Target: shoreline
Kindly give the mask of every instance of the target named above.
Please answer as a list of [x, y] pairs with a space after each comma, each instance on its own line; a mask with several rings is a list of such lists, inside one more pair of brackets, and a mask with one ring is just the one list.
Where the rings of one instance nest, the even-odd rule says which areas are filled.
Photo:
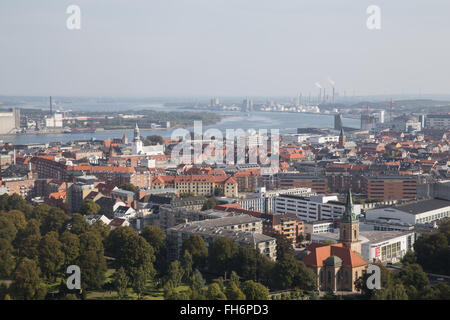
[[[64, 128], [59, 131], [32, 131], [24, 133], [6, 134], [0, 135], [0, 140], [10, 139], [14, 138], [19, 137], [46, 135], [58, 135], [71, 136], [76, 137], [85, 133], [63, 133]], [[263, 115], [270, 116], [270, 114], [286, 115], [287, 114], [304, 114], [320, 116], [327, 116], [332, 117], [336, 114], [319, 113], [309, 112], [292, 112], [288, 111], [284, 112], [276, 111], [255, 111], [259, 115]], [[248, 113], [244, 113], [240, 111], [222, 111], [228, 114], [221, 114], [222, 117], [220, 121], [208, 125], [204, 124], [204, 127], [207, 127], [215, 125], [220, 125], [226, 118], [240, 116], [244, 117]], [[95, 133], [109, 132], [113, 133], [120, 132], [131, 131], [135, 128], [130, 126], [129, 128], [111, 129], [97, 128]], [[139, 128], [143, 131], [147, 131], [164, 132], [177, 129], [178, 128], [185, 128], [180, 126], [174, 126], [169, 128]], [[345, 119], [358, 120], [358, 118], [342, 117]], [[250, 112], [250, 115], [255, 114], [255, 112]], [[189, 127], [186, 129], [190, 129], [193, 127]]]

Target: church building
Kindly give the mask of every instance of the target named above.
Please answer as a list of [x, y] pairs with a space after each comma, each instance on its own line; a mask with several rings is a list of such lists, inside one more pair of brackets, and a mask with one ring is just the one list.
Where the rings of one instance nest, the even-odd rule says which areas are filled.
[[320, 291], [334, 292], [339, 291], [347, 291], [356, 292], [355, 281], [362, 276], [368, 265], [368, 264], [361, 256], [361, 243], [359, 239], [359, 222], [354, 211], [351, 190], [348, 191], [345, 211], [340, 222], [340, 236], [339, 243], [330, 245], [325, 245], [317, 243], [310, 245], [306, 250], [307, 255], [303, 258], [303, 262], [315, 272], [317, 276], [317, 286]]
[[140, 130], [137, 124], [137, 122], [134, 131], [134, 138], [132, 144], [132, 154], [135, 155], [164, 155], [164, 145], [160, 145], [144, 146], [142, 140], [140, 136]]

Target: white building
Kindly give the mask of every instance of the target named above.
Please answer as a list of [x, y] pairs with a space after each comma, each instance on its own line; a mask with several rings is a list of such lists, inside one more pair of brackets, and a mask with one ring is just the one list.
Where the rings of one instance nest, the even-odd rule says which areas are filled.
[[45, 126], [48, 128], [62, 128], [63, 126], [63, 115], [60, 113], [54, 113], [52, 117], [48, 118], [45, 119]]
[[389, 231], [373, 231], [371, 232], [361, 232], [362, 244], [362, 255], [364, 259], [370, 263], [375, 262], [388, 262], [395, 263], [401, 260], [404, 255], [409, 251], [412, 251], [415, 240], [415, 232]]
[[[363, 259], [370, 263], [378, 262], [385, 263], [389, 262], [394, 263], [400, 261], [407, 251], [412, 251], [415, 240], [415, 232], [409, 231], [405, 232], [401, 231], [360, 231], [359, 239], [361, 242], [361, 254]], [[319, 243], [325, 241], [330, 241], [334, 243], [339, 243], [339, 233], [336, 228], [335, 231], [331, 233], [318, 233], [310, 235], [313, 243]]]
[[334, 142], [338, 142], [339, 140], [339, 136], [337, 135], [330, 135], [322, 136], [316, 135], [318, 136], [312, 136], [307, 139], [307, 143], [308, 142], [312, 144], [321, 144]]
[[162, 145], [144, 146], [140, 136], [140, 131], [138, 126], [136, 122], [136, 126], [134, 130], [134, 138], [132, 146], [132, 154], [135, 155], [164, 155], [164, 145]]
[[314, 234], [325, 233], [330, 233], [334, 232], [334, 222], [329, 220], [322, 220], [320, 221], [314, 221], [305, 223], [305, 233], [310, 235]]
[[127, 221], [137, 216], [137, 212], [132, 208], [127, 206], [119, 206], [114, 212], [114, 218], [121, 218], [127, 220]]
[[449, 129], [450, 127], [450, 114], [430, 114], [426, 116], [426, 126], [427, 128], [436, 129]]
[[438, 199], [429, 199], [425, 200], [417, 201], [403, 205], [399, 205], [394, 207], [380, 208], [369, 210], [365, 213], [366, 219], [370, 220], [381, 219], [390, 219], [390, 221], [397, 223], [404, 223], [413, 225], [420, 224], [428, 224], [434, 221], [442, 219], [450, 216], [450, 201]]
[[[339, 202], [337, 196], [325, 196], [321, 195], [311, 196], [309, 198], [295, 195], [280, 195], [275, 198], [275, 205], [274, 214], [292, 213], [297, 215], [301, 219], [307, 222], [321, 220], [336, 220], [341, 218], [343, 213], [345, 210], [345, 203]], [[361, 206], [356, 204], [354, 206], [354, 210], [357, 216], [361, 213]]]
[[100, 221], [104, 223], [106, 225], [110, 225], [108, 224], [112, 221], [109, 219], [104, 215], [86, 215], [85, 218], [87, 222], [91, 225], [95, 223], [96, 221]]
[[231, 204], [232, 203], [238, 203], [243, 209], [253, 211], [270, 214], [274, 212], [274, 199], [281, 194], [286, 195], [297, 195], [308, 196], [312, 194], [311, 188], [295, 188], [274, 190], [266, 191], [266, 188], [260, 188], [257, 193], [243, 194], [241, 192], [241, 198], [227, 198], [225, 197], [219, 198], [220, 201]]

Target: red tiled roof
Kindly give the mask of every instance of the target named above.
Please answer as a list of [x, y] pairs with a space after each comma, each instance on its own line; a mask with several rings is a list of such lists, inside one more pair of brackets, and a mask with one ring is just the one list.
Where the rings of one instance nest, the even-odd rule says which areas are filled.
[[342, 242], [337, 244], [329, 245], [313, 244], [309, 246], [306, 250], [312, 252], [302, 260], [307, 266], [311, 266], [322, 267], [324, 260], [331, 256], [336, 256], [342, 259], [344, 267], [345, 266], [357, 267], [369, 264], [356, 253], [349, 248], [343, 247]]

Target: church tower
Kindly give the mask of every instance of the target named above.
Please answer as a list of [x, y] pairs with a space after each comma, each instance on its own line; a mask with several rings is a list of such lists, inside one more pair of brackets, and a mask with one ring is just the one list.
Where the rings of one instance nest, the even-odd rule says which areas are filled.
[[346, 139], [344, 133], [343, 127], [341, 127], [339, 139], [339, 146], [340, 148], [344, 148], [346, 141]]
[[347, 195], [347, 200], [345, 210], [339, 226], [340, 230], [340, 241], [344, 246], [361, 255], [361, 242], [359, 239], [359, 222], [354, 211], [352, 197], [350, 188]]
[[136, 125], [134, 131], [134, 135], [132, 151], [133, 154], [141, 154], [143, 151], [143, 143], [140, 136], [140, 131], [138, 126], [136, 122]]

